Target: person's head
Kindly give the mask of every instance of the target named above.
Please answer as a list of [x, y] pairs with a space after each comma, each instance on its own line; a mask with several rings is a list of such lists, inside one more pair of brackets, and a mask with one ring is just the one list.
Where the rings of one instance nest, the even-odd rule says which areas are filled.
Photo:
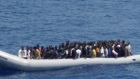
[[68, 39], [66, 42], [66, 46], [68, 46], [70, 42]]
[[50, 50], [49, 49], [49, 47], [46, 47], [46, 51]]
[[59, 47], [55, 46], [55, 50], [59, 49], [57, 48]]
[[40, 48], [40, 45], [38, 44], [37, 43], [36, 48]]
[[120, 39], [118, 39], [117, 42], [120, 43]]
[[128, 46], [129, 44], [129, 42], [125, 42], [125, 46]]
[[29, 50], [29, 46], [26, 46], [26, 50]]
[[33, 50], [33, 47], [29, 47], [30, 50]]
[[130, 45], [130, 42], [128, 40], [128, 45]]
[[36, 48], [38, 47], [33, 47], [34, 50], [38, 49]]
[[41, 49], [44, 49], [44, 46], [41, 46]]
[[125, 44], [125, 42], [126, 41], [122, 40], [122, 44]]
[[21, 50], [24, 50], [24, 46], [21, 46]]

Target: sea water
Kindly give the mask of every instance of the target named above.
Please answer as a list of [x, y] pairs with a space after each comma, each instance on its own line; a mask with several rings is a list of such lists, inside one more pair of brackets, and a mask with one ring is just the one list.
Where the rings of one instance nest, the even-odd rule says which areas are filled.
[[[134, 54], [139, 54], [140, 48], [140, 39], [139, 41], [140, 35], [140, 0], [0, 0], [0, 50], [2, 50], [16, 55], [18, 50], [20, 46], [33, 45], [39, 44], [44, 46], [53, 45], [57, 45], [63, 42], [68, 40], [73, 41], [88, 41], [101, 40], [116, 39], [127, 40], [131, 42]], [[0, 68], [0, 79], [139, 79], [140, 75], [140, 64], [129, 64], [127, 65], [106, 65], [80, 66], [63, 69], [48, 71], [31, 72], [13, 71], [5, 69]]]

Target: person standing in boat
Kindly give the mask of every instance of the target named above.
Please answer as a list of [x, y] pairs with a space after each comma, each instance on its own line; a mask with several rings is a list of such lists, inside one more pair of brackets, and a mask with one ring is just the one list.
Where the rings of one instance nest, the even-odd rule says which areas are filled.
[[22, 46], [20, 50], [18, 52], [18, 56], [21, 58], [27, 59], [27, 53], [26, 49]]

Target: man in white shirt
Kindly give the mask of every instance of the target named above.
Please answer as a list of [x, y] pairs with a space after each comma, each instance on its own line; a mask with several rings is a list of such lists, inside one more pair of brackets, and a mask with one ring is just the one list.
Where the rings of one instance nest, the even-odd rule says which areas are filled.
[[132, 55], [132, 50], [130, 42], [129, 41], [126, 45], [125, 50], [125, 56], [129, 56]]
[[21, 48], [18, 52], [18, 56], [21, 58], [27, 59], [27, 53], [26, 49], [23, 48], [25, 47], [21, 47]]
[[26, 52], [27, 56], [27, 59], [32, 59], [31, 56], [31, 52], [28, 46], [26, 50], [27, 54]]
[[80, 58], [81, 54], [81, 50], [79, 49], [76, 50], [77, 58]]
[[101, 57], [105, 57], [104, 51], [105, 51], [103, 47], [103, 45], [100, 50], [101, 56]]

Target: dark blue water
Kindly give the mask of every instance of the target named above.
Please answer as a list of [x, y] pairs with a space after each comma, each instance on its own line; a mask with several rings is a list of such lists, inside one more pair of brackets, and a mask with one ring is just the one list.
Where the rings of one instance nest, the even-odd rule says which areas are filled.
[[[13, 54], [18, 54], [16, 53], [21, 45], [34, 45], [39, 44], [47, 46], [48, 45], [56, 45], [67, 40], [74, 41], [84, 41], [99, 40], [116, 39], [120, 39], [129, 40], [133, 46], [133, 50], [134, 54], [139, 54], [140, 44], [140, 39], [139, 41], [140, 35], [140, 0], [0, 0], [0, 49]], [[140, 64], [131, 64], [129, 65], [116, 65], [118, 66], [110, 65], [106, 65], [84, 66], [74, 67], [70, 68], [50, 71], [40, 72], [22, 72], [12, 71], [0, 69], [0, 79], [75, 79], [114, 79], [139, 79], [140, 69]]]

